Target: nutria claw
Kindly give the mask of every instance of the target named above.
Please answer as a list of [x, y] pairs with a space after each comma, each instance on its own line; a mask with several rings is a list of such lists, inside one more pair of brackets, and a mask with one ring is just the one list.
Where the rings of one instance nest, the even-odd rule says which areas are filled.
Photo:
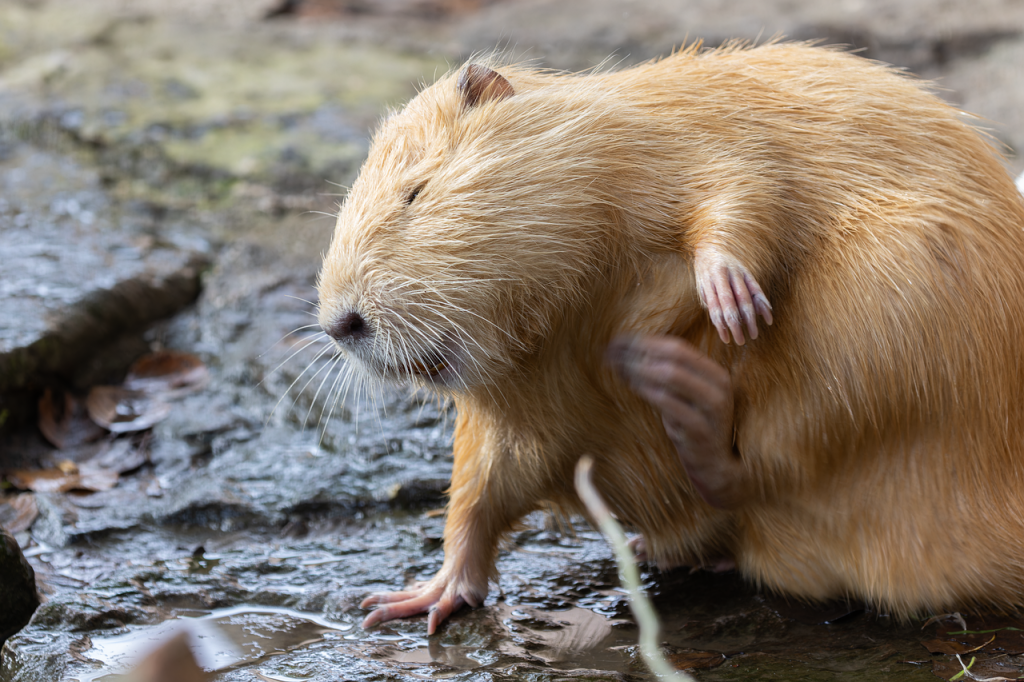
[[729, 373], [722, 367], [676, 336], [651, 337], [627, 337], [614, 340], [608, 350], [609, 360], [634, 391], [659, 411], [666, 430], [693, 485], [704, 501], [717, 508], [736, 508], [742, 504], [746, 496], [745, 474], [742, 463], [732, 449], [733, 417], [733, 394]]
[[364, 620], [361, 625], [364, 630], [386, 621], [413, 616], [422, 613], [428, 613], [427, 635], [432, 635], [443, 620], [467, 603], [467, 599], [453, 590], [443, 578], [443, 573], [431, 580], [416, 584], [412, 589], [403, 591], [374, 593], [362, 601], [359, 608], [368, 608], [377, 606]]
[[709, 248], [699, 248], [695, 257], [695, 267], [699, 292], [707, 308], [712, 321], [724, 343], [729, 343], [730, 333], [738, 346], [745, 343], [743, 328], [745, 324], [750, 340], [756, 339], [758, 335], [756, 318], [759, 313], [769, 326], [773, 321], [771, 305], [756, 280], [747, 269], [734, 258]]

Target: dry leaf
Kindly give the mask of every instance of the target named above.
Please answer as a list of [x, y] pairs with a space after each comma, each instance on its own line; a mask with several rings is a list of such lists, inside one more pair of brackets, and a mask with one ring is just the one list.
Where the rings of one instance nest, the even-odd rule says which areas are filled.
[[72, 481], [77, 482], [77, 476], [70, 476], [54, 468], [55, 469], [32, 470], [14, 470], [7, 473], [7, 479], [11, 484], [20, 489], [46, 493], [63, 492], [72, 489]]
[[985, 641], [979, 644], [937, 639], [929, 640], [921, 643], [931, 654], [945, 654], [950, 655], [971, 653], [980, 650], [993, 641], [996, 637], [992, 636]]
[[717, 652], [694, 651], [677, 653], [667, 655], [668, 660], [676, 669], [691, 670], [710, 669], [720, 666], [725, 660], [725, 656]]
[[49, 442], [59, 449], [63, 449], [66, 436], [69, 429], [70, 420], [73, 409], [72, 397], [66, 392], [59, 408], [58, 403], [54, 398], [52, 390], [47, 388], [38, 403], [38, 410], [39, 416], [38, 423], [40, 431]]
[[39, 513], [37, 503], [34, 495], [28, 493], [14, 495], [0, 498], [0, 526], [12, 534], [18, 533], [29, 529]]
[[157, 398], [149, 396], [143, 392], [111, 386], [96, 386], [91, 389], [86, 402], [89, 415], [96, 423], [114, 433], [127, 433], [148, 429], [169, 415], [171, 408], [169, 404]]
[[71, 448], [95, 441], [104, 435], [103, 431], [85, 415], [81, 405], [70, 393], [61, 392], [58, 398], [51, 389], [46, 389], [38, 404], [38, 426], [44, 437], [58, 449]]
[[125, 388], [168, 398], [176, 397], [200, 390], [209, 382], [209, 372], [207, 368], [197, 356], [179, 351], [164, 350], [146, 355], [135, 362], [130, 369], [124, 383]]
[[94, 492], [111, 489], [116, 485], [119, 477], [118, 473], [84, 463], [78, 467], [78, 473], [66, 473], [57, 468], [33, 470], [15, 470], [7, 472], [7, 479], [11, 484], [20, 489], [45, 493], [68, 492], [74, 490]]

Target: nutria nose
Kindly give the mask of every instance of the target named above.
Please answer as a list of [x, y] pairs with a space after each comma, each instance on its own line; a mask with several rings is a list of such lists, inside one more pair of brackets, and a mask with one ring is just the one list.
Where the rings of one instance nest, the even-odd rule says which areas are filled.
[[343, 315], [334, 323], [325, 329], [326, 333], [334, 339], [343, 343], [348, 342], [357, 341], [370, 335], [371, 331], [370, 327], [361, 315], [356, 311], [352, 311]]

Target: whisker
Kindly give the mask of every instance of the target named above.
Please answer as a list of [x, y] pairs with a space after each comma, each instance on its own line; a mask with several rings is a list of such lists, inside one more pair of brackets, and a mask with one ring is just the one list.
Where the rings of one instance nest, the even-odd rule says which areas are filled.
[[317, 304], [316, 302], [296, 296], [292, 295], [285, 295], [285, 297], [291, 299], [305, 303], [315, 307]]
[[291, 383], [278, 400], [274, 407], [268, 415], [265, 425], [267, 425], [286, 396], [290, 394], [295, 385], [310, 368], [321, 358], [327, 353], [333, 350], [334, 346], [327, 346], [321, 349], [307, 365]]
[[[320, 431], [320, 437], [318, 441], [318, 447], [322, 447], [323, 440], [327, 432], [328, 426], [336, 408], [338, 399], [342, 398], [342, 388], [347, 396], [348, 386], [354, 373], [350, 367], [344, 366], [336, 371], [337, 367], [344, 357], [340, 354], [332, 360], [330, 372], [336, 372], [336, 377], [332, 384], [318, 419], [318, 426], [322, 425]], [[341, 386], [337, 391], [333, 404], [331, 401], [331, 394], [336, 392], [335, 391], [340, 379], [342, 381]], [[330, 408], [327, 414], [327, 421], [323, 422], [324, 410], [327, 410], [329, 404]]]
[[262, 358], [275, 347], [287, 338], [304, 330], [321, 326], [318, 324], [308, 324], [296, 328], [286, 333], [273, 343], [268, 349], [256, 357], [258, 358]]
[[[310, 402], [306, 415], [303, 420], [302, 428], [305, 429], [310, 415], [315, 405], [320, 392], [325, 382], [331, 375], [329, 370], [320, 383]], [[312, 381], [324, 370], [328, 370], [336, 364], [336, 359], [334, 362], [330, 362], [322, 367], [313, 374], [299, 392], [299, 396], [303, 393]]]

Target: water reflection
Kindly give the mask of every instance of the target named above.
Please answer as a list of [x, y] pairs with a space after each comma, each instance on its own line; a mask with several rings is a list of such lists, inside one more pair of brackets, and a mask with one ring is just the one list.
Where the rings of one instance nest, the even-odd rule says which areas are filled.
[[[309, 646], [349, 630], [352, 626], [329, 621], [318, 615], [277, 607], [241, 606], [216, 610], [197, 618], [179, 618], [117, 636], [92, 638], [92, 648], [85, 653], [88, 657], [101, 663], [104, 669], [70, 678], [79, 682], [99, 682], [114, 678], [110, 673], [123, 672], [178, 633], [189, 633], [189, 645], [198, 664], [206, 670], [221, 670], [246, 667], [259, 663], [272, 656]], [[276, 677], [265, 678], [290, 682], [287, 678]]]
[[[350, 633], [345, 639], [361, 639], [359, 648], [370, 658], [404, 664], [431, 664], [465, 670], [470, 670], [498, 663], [502, 658], [537, 661], [554, 667], [575, 666], [582, 660], [591, 660], [597, 651], [603, 651], [623, 642], [633, 643], [635, 635], [615, 630], [616, 622], [588, 609], [575, 607], [554, 611], [534, 607], [497, 604], [487, 609], [501, 625], [497, 636], [483, 638], [471, 635], [464, 640], [442, 636], [426, 639], [413, 635], [380, 632], [361, 635], [357, 632]], [[613, 661], [609, 669], [625, 668], [625, 659]], [[471, 628], [474, 633], [491, 632], [490, 628]], [[454, 639], [456, 643], [445, 643]]]
[[470, 623], [468, 629], [449, 629], [439, 636], [427, 638], [423, 633], [423, 623], [413, 619], [365, 632], [350, 624], [335, 623], [315, 614], [278, 607], [242, 606], [212, 611], [197, 617], [179, 617], [156, 626], [139, 628], [115, 637], [95, 637], [85, 655], [101, 664], [99, 669], [70, 678], [80, 682], [99, 682], [116, 679], [113, 674], [125, 672], [152, 651], [182, 631], [189, 634], [189, 645], [198, 664], [207, 671], [248, 670], [258, 679], [276, 682], [293, 682], [302, 678], [266, 669], [267, 660], [284, 653], [306, 651], [323, 642], [330, 648], [363, 660], [385, 661], [405, 666], [470, 670], [516, 660], [529, 660], [556, 668], [577, 667], [583, 662], [594, 665], [600, 657], [603, 670], [627, 670], [629, 658], [617, 652], [623, 644], [632, 644], [636, 637], [631, 628], [615, 627], [624, 623], [587, 608], [573, 607], [555, 610], [532, 605], [500, 603], [475, 613], [494, 625], [484, 628]]

